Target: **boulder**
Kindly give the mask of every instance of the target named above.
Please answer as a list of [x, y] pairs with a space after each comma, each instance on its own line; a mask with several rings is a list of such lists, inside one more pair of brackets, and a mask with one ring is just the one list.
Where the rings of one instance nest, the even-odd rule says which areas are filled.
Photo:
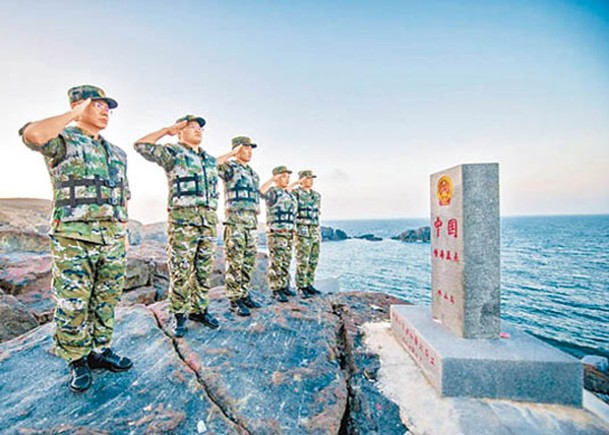
[[6, 341], [18, 336], [38, 326], [38, 322], [32, 313], [18, 299], [11, 295], [0, 293], [0, 319], [3, 319], [0, 323], [0, 342]]
[[345, 240], [349, 238], [347, 234], [342, 230], [338, 229], [336, 230], [330, 227], [321, 226], [322, 241], [336, 241]]
[[49, 240], [47, 234], [49, 230], [49, 217], [51, 209], [51, 201], [39, 199], [19, 198], [13, 198], [9, 199], [0, 199], [0, 254], [4, 253], [21, 252], [32, 252], [45, 253], [50, 251]]
[[391, 238], [393, 240], [397, 240], [405, 242], [419, 242], [430, 243], [430, 227], [425, 227], [421, 227], [417, 229], [413, 229], [407, 230], [403, 232], [398, 235]]
[[38, 254], [29, 252], [25, 253], [0, 254], [0, 285], [6, 289], [9, 294], [17, 295], [44, 290], [50, 288], [52, 275], [51, 266], [52, 260], [50, 254]]
[[136, 246], [141, 244], [144, 238], [144, 225], [140, 222], [136, 220], [129, 219], [127, 226], [127, 232], [130, 246]]

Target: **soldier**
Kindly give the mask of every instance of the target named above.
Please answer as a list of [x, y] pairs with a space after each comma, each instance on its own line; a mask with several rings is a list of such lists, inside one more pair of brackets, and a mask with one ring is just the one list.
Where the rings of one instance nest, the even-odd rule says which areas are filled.
[[248, 164], [252, 156], [252, 149], [258, 146], [248, 137], [240, 136], [232, 139], [232, 151], [218, 158], [218, 165], [219, 177], [224, 180], [225, 202], [225, 218], [224, 241], [226, 264], [225, 287], [230, 303], [230, 310], [241, 316], [250, 316], [250, 308], [259, 308], [260, 304], [250, 297], [249, 293], [252, 274], [257, 252], [257, 216], [259, 212], [259, 176]]
[[68, 92], [71, 110], [63, 114], [26, 124], [19, 132], [26, 146], [43, 154], [51, 179], [53, 194], [52, 222], [50, 233], [52, 259], [52, 286], [56, 299], [54, 341], [57, 354], [69, 363], [70, 375], [69, 388], [75, 392], [81, 392], [90, 387], [92, 380], [91, 369], [100, 368], [116, 372], [125, 371], [132, 367], [132, 361], [115, 353], [110, 347], [114, 325], [114, 309], [122, 294], [126, 265], [126, 245], [127, 201], [130, 196], [126, 171], [126, 155], [123, 150], [107, 141], [99, 134], [109, 123], [109, 110], [117, 107], [117, 101], [107, 97], [102, 89], [88, 84], [71, 88]]
[[[291, 291], [289, 287], [289, 269], [292, 256], [292, 252], [297, 204], [296, 199], [287, 189], [291, 172], [284, 166], [278, 166], [272, 170], [273, 177], [261, 186], [260, 191], [266, 202], [267, 208], [266, 218], [267, 224], [267, 244], [269, 249], [270, 259], [268, 274], [268, 282], [274, 298], [280, 302], [288, 302], [288, 296], [296, 296], [295, 292]], [[272, 183], [276, 185], [271, 187]]]
[[[207, 123], [204, 119], [189, 114], [178, 119], [175, 124], [144, 136], [134, 144], [135, 150], [148, 160], [158, 164], [165, 170], [168, 182], [168, 261], [170, 276], [169, 309], [174, 315], [174, 333], [176, 337], [183, 337], [186, 331], [186, 318], [203, 324], [212, 329], [218, 328], [219, 323], [208, 310], [209, 298], [210, 278], [213, 268], [213, 259], [217, 237], [216, 226], [218, 222], [216, 211], [218, 199], [216, 159], [201, 148], [203, 126]], [[178, 144], [156, 144], [164, 135], [174, 136], [178, 134]]]
[[318, 262], [320, 249], [321, 235], [320, 223], [319, 219], [321, 198], [320, 194], [312, 189], [315, 176], [311, 170], [304, 170], [299, 172], [299, 181], [290, 186], [301, 185], [291, 192], [297, 198], [298, 206], [296, 220], [296, 239], [295, 243], [297, 263], [296, 268], [296, 284], [303, 298], [306, 298], [321, 293], [313, 286], [314, 282], [315, 272]]

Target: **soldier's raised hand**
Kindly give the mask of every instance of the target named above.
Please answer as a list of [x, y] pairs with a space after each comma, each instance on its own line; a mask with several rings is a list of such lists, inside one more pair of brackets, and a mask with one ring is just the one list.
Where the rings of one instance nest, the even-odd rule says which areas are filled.
[[91, 98], [86, 98], [88, 99], [84, 100], [78, 102], [73, 106], [71, 112], [73, 121], [74, 120], [79, 122], [80, 118], [86, 109], [91, 103]]
[[185, 128], [188, 123], [189, 122], [185, 120], [180, 122], [179, 122], [171, 126], [166, 128], [166, 134], [172, 136], [176, 135], [179, 132]]
[[237, 155], [243, 146], [243, 144], [240, 144], [231, 151], [232, 152], [230, 153], [233, 157]]

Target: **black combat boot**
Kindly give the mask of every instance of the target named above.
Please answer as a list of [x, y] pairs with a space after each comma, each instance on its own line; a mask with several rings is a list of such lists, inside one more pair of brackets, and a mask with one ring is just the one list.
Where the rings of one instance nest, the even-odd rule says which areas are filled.
[[297, 295], [297, 293], [290, 289], [289, 285], [280, 290], [287, 296], [289, 297], [293, 296], [292, 297]]
[[69, 364], [70, 376], [70, 380], [69, 387], [71, 391], [76, 392], [82, 392], [86, 390], [91, 386], [92, 380], [92, 375], [88, 365], [87, 364], [87, 359], [88, 358], [84, 357], [77, 360], [73, 361]]
[[207, 308], [201, 313], [191, 313], [188, 315], [188, 319], [198, 322], [202, 323], [206, 326], [212, 329], [217, 329], [219, 326], [219, 321], [209, 312]]
[[236, 313], [237, 315], [245, 317], [246, 316], [250, 316], [250, 312], [249, 308], [245, 305], [242, 299], [238, 299], [234, 301], [230, 301], [230, 310]]
[[309, 299], [312, 295], [308, 293], [308, 291], [306, 287], [302, 287], [304, 288], [298, 288], [298, 290], [300, 294], [302, 299]]
[[317, 289], [311, 285], [308, 285], [307, 287], [307, 291], [308, 291], [310, 295], [318, 295], [322, 293], [322, 292]]
[[248, 294], [248, 295], [242, 298], [241, 299], [241, 300], [246, 307], [253, 309], [260, 308], [261, 304], [256, 301]]
[[122, 357], [115, 353], [110, 348], [106, 348], [101, 354], [94, 351], [89, 354], [88, 359], [89, 367], [93, 369], [104, 369], [116, 372], [122, 372], [130, 369], [134, 363], [127, 357]]
[[182, 313], [177, 313], [179, 314], [175, 314], [174, 335], [176, 338], [180, 338], [184, 336], [186, 332], [186, 315]]
[[289, 301], [288, 297], [284, 294], [282, 290], [278, 290], [276, 291], [272, 291], [272, 297], [278, 301], [284, 303]]

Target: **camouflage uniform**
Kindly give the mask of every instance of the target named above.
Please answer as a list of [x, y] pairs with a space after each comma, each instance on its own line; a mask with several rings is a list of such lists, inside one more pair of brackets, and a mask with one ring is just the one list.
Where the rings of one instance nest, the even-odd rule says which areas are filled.
[[182, 143], [162, 145], [147, 143], [136, 143], [134, 147], [142, 156], [164, 168], [168, 181], [168, 261], [170, 276], [170, 311], [177, 314], [186, 313], [203, 313], [209, 303], [208, 294], [210, 286], [210, 278], [213, 268], [213, 258], [217, 239], [216, 226], [218, 222], [216, 211], [218, 202], [218, 174], [216, 166], [216, 159], [201, 149], [195, 151]]
[[292, 257], [292, 252], [297, 204], [296, 198], [289, 192], [285, 189], [277, 187], [271, 187], [263, 196], [266, 202], [267, 208], [267, 244], [269, 249], [270, 259], [268, 274], [268, 278], [269, 286], [272, 291], [277, 291], [289, 287], [289, 269]]
[[[125, 233], [124, 224], [127, 220], [126, 203], [130, 196], [126, 173], [126, 155], [124, 151], [108, 142], [100, 136], [96, 139], [77, 127], [67, 127], [55, 138], [40, 147], [23, 141], [30, 148], [43, 154], [51, 177], [54, 199], [51, 224], [52, 286], [56, 298], [54, 342], [58, 355], [69, 362], [77, 360], [89, 354], [93, 350], [102, 351], [110, 347], [114, 325], [114, 308], [121, 296], [126, 266]], [[25, 129], [26, 125], [20, 131], [21, 135]]]
[[224, 236], [224, 241], [226, 264], [225, 287], [229, 300], [234, 301], [247, 297], [249, 293], [249, 289], [257, 252], [257, 215], [259, 211], [259, 175], [248, 165], [244, 165], [236, 161], [230, 160], [219, 166], [219, 177], [225, 181], [225, 206], [226, 210]]
[[298, 288], [305, 288], [314, 284], [315, 271], [318, 263], [320, 250], [321, 235], [319, 218], [321, 197], [319, 193], [313, 190], [307, 191], [300, 187], [292, 191], [298, 202], [298, 207], [296, 219], [296, 240], [295, 244], [296, 252], [296, 284]]

